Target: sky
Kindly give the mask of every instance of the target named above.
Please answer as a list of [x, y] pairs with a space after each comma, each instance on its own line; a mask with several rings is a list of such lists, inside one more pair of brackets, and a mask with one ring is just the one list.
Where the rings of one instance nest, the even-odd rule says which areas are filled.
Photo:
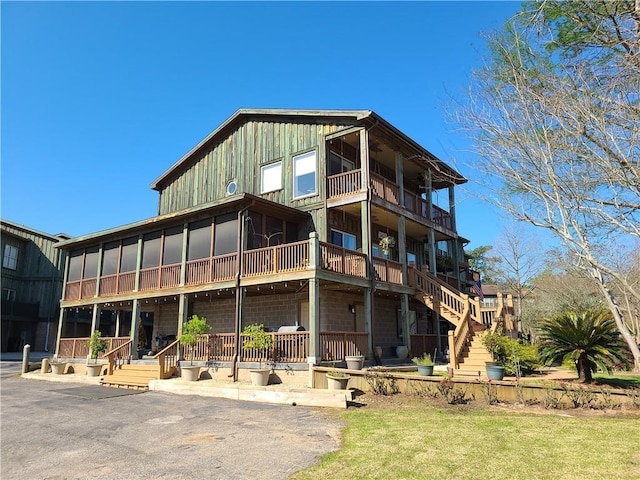
[[481, 64], [486, 45], [483, 34], [498, 28], [521, 8], [519, 2], [12, 2], [1, 1], [1, 217], [49, 234], [83, 235], [156, 216], [159, 196], [149, 184], [240, 108], [371, 109], [471, 180], [455, 192], [459, 234], [471, 240], [468, 249], [494, 243], [505, 226], [499, 212], [478, 199], [478, 174], [469, 167], [473, 159], [469, 141], [448, 117], [470, 80], [470, 72]]

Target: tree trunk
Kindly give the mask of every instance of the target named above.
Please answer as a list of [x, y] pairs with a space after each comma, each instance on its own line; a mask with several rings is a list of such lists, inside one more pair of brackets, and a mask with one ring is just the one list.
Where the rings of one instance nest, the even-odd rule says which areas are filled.
[[595, 279], [598, 286], [603, 294], [612, 313], [616, 324], [620, 333], [627, 344], [634, 358], [634, 372], [640, 373], [640, 349], [635, 341], [635, 339], [625, 324], [619, 308], [613, 295], [604, 283], [601, 272], [595, 268], [591, 268], [589, 271], [592, 277]]
[[586, 353], [581, 353], [576, 363], [579, 377], [579, 381], [586, 383], [591, 383], [593, 380], [591, 368], [591, 363]]

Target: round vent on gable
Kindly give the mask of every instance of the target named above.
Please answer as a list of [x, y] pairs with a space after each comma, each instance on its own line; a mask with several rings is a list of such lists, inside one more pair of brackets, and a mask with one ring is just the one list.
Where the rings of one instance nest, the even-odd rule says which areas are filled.
[[226, 188], [227, 195], [232, 195], [236, 193], [237, 189], [237, 184], [235, 180], [231, 180], [227, 185], [227, 190]]

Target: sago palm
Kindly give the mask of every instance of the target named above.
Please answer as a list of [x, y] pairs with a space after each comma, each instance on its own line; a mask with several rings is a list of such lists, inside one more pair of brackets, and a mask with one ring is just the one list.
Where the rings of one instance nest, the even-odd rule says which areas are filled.
[[626, 364], [626, 346], [620, 338], [615, 322], [610, 313], [599, 310], [590, 309], [581, 314], [569, 312], [554, 317], [542, 323], [539, 336], [540, 342], [538, 351], [540, 358], [544, 363], [562, 362], [568, 355], [575, 363], [580, 381], [592, 382], [592, 373], [597, 367], [606, 370], [615, 364]]

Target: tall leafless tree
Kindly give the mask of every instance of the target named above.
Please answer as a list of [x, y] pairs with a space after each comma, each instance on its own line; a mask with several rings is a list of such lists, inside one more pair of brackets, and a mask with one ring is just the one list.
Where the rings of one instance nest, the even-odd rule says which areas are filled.
[[579, 259], [579, 264], [595, 281], [614, 317], [618, 328], [633, 354], [636, 371], [640, 371], [640, 350], [623, 319], [614, 284], [636, 299], [640, 299], [640, 288], [608, 261], [621, 248], [640, 236], [640, 0], [604, 2], [581, 1], [569, 2], [546, 1], [529, 4], [489, 39], [490, 55], [484, 67], [475, 71], [467, 100], [458, 111], [458, 120], [473, 136], [478, 157], [474, 163], [481, 172], [492, 201], [515, 217], [552, 233]]

